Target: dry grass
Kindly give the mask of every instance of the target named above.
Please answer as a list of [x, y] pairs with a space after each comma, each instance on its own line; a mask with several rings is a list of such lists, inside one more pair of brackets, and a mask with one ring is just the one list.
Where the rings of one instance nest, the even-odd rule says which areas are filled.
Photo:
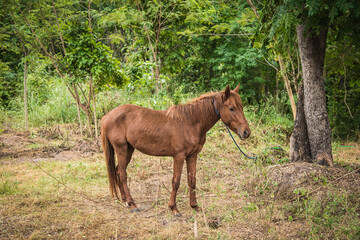
[[[290, 187], [285, 187], [277, 177], [279, 172], [284, 173], [287, 165], [278, 165], [267, 167], [268, 163], [286, 158], [286, 152], [278, 152], [269, 150], [264, 153], [263, 148], [268, 147], [261, 138], [254, 138], [247, 142], [241, 142], [247, 152], [261, 154], [261, 160], [256, 164], [240, 155], [222, 127], [218, 126], [210, 132], [204, 149], [199, 156], [197, 171], [197, 190], [198, 202], [204, 210], [200, 213], [194, 213], [189, 205], [186, 174], [183, 174], [177, 200], [178, 207], [182, 214], [180, 218], [172, 217], [167, 207], [171, 189], [172, 167], [172, 159], [147, 156], [136, 151], [128, 170], [129, 182], [131, 193], [142, 211], [134, 214], [122, 203], [116, 202], [110, 198], [105, 166], [102, 153], [98, 152], [96, 144], [77, 140], [70, 125], [56, 129], [36, 131], [29, 133], [7, 133], [0, 136], [1, 143], [0, 154], [0, 239], [196, 239], [302, 239], [311, 236], [313, 230], [308, 218], [296, 215], [297, 205], [304, 196], [293, 191], [304, 187], [308, 192], [316, 189], [317, 197], [340, 188], [346, 192], [359, 196], [359, 188], [350, 188], [359, 178], [359, 174], [355, 172], [332, 184], [332, 181], [354, 170], [359, 164], [359, 145], [355, 148], [343, 148], [339, 147], [334, 150], [337, 167], [322, 171], [310, 180], [306, 178], [295, 183]], [[316, 195], [314, 191], [313, 195], [306, 195], [307, 200]], [[323, 185], [326, 177], [327, 185]], [[53, 151], [43, 151], [51, 148]]]

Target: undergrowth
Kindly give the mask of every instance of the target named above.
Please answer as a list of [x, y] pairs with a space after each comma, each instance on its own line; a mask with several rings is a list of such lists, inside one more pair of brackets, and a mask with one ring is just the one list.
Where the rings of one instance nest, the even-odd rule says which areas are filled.
[[307, 196], [307, 192], [303, 190], [294, 192], [299, 196], [295, 201], [290, 203], [284, 208], [287, 213], [288, 220], [293, 221], [301, 219], [305, 220], [310, 227], [308, 235], [310, 239], [359, 239], [360, 235], [359, 201], [358, 203], [359, 193], [355, 194], [336, 188], [331, 189], [320, 197], [312, 196]]

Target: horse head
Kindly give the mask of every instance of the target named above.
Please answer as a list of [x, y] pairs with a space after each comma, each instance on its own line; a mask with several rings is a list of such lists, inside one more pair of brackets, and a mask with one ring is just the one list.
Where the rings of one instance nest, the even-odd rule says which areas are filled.
[[228, 85], [225, 90], [221, 92], [222, 105], [219, 110], [221, 121], [226, 125], [243, 140], [249, 137], [251, 133], [248, 123], [243, 112], [243, 105], [241, 101], [240, 97], [238, 93], [239, 89], [239, 84], [234, 90], [230, 90], [229, 85]]

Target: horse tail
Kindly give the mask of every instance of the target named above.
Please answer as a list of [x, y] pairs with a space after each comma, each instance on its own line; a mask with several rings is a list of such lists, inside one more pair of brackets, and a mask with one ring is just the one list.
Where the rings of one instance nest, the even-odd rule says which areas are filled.
[[118, 196], [118, 189], [120, 186], [119, 177], [117, 171], [116, 172], [117, 169], [115, 165], [115, 161], [114, 148], [107, 137], [106, 132], [105, 133], [103, 126], [102, 128], [101, 134], [102, 140], [102, 145], [105, 156], [105, 160], [107, 168], [108, 175], [109, 181], [109, 186], [112, 197], [116, 197], [119, 201], [120, 200]]

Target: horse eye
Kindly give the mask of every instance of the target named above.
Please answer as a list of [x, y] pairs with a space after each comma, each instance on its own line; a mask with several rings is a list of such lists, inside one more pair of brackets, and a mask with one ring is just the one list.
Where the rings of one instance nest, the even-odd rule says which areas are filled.
[[235, 111], [235, 109], [231, 107], [231, 108], [228, 109], [231, 111]]

